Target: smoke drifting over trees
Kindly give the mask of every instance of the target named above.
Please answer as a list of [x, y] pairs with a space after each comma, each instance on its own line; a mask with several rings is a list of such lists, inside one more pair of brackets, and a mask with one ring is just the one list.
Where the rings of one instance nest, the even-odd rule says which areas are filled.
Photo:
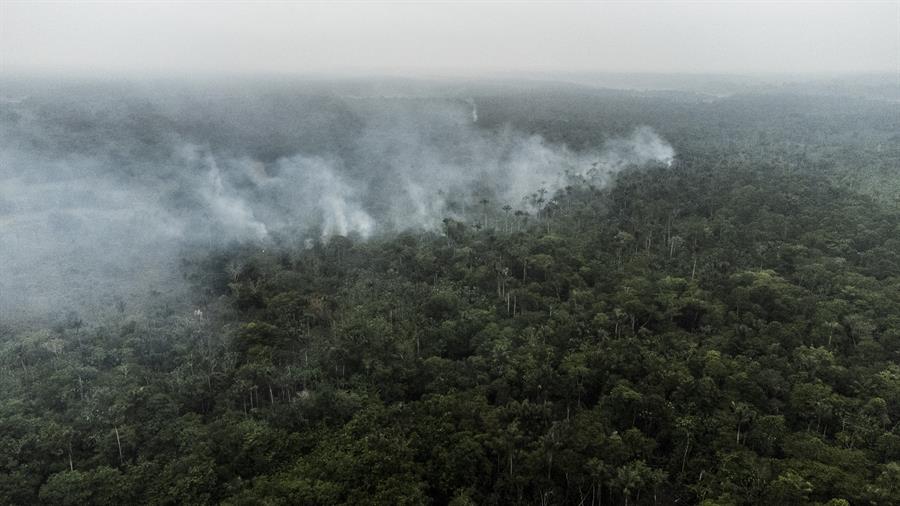
[[900, 505], [900, 17], [900, 2], [373, 2], [43, 2], [0, 0], [0, 505], [570, 505]]
[[184, 248], [213, 247], [232, 241], [267, 241], [290, 238], [354, 235], [366, 238], [378, 233], [437, 228], [445, 217], [461, 218], [486, 200], [532, 212], [529, 195], [543, 188], [549, 195], [577, 178], [600, 186], [625, 166], [672, 162], [675, 150], [647, 126], [588, 150], [575, 150], [508, 127], [479, 127], [473, 98], [422, 94], [300, 94], [283, 90], [170, 88], [159, 91], [107, 85], [45, 89], [4, 97], [0, 142], [0, 240], [5, 244], [0, 289], [16, 297], [3, 297], [2, 313], [10, 316], [25, 308], [36, 313], [60, 312], [78, 305], [111, 305], [114, 300], [177, 288], [175, 262]]

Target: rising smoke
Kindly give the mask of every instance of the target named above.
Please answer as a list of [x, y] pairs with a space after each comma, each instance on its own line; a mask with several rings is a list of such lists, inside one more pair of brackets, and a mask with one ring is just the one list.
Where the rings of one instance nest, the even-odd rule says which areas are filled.
[[4, 97], [0, 119], [0, 318], [13, 319], [25, 312], [49, 314], [108, 305], [121, 298], [136, 299], [153, 290], [165, 292], [177, 287], [177, 259], [186, 250], [218, 246], [230, 241], [266, 243], [275, 237], [353, 235], [364, 238], [411, 228], [435, 229], [445, 217], [461, 218], [481, 199], [530, 210], [524, 197], [543, 187], [551, 193], [566, 183], [565, 174], [579, 174], [601, 184], [625, 166], [672, 161], [674, 150], [648, 127], [638, 128], [628, 137], [611, 139], [595, 150], [577, 152], [510, 128], [480, 128], [475, 99], [371, 95], [340, 96], [265, 90], [137, 90], [89, 86]]

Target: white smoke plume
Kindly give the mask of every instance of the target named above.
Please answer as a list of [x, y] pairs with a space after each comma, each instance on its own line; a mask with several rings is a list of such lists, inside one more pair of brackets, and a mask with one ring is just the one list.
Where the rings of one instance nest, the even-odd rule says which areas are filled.
[[363, 238], [408, 229], [436, 229], [445, 217], [465, 218], [486, 198], [495, 206], [531, 210], [528, 197], [541, 187], [551, 194], [566, 184], [566, 174], [578, 174], [600, 185], [626, 166], [672, 162], [674, 149], [649, 128], [642, 126], [626, 137], [612, 138], [594, 150], [577, 152], [510, 128], [481, 128], [475, 101], [413, 97], [339, 99], [335, 97], [278, 95], [262, 99], [253, 93], [209, 99], [206, 95], [171, 96], [129, 92], [111, 95], [90, 90], [71, 97], [58, 93], [33, 94], [8, 105], [0, 118], [0, 316], [8, 319], [24, 308], [47, 313], [91, 303], [104, 306], [119, 298], [139, 298], [151, 290], [166, 291], [172, 288], [179, 254], [187, 249], [244, 241], [264, 243], [277, 237], [351, 235]]

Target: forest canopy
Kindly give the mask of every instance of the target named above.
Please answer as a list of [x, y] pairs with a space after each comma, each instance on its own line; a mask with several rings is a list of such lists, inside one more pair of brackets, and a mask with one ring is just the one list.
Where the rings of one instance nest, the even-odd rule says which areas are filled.
[[[23, 161], [36, 151], [89, 168], [96, 193], [122, 188], [165, 188], [135, 207], [177, 209], [198, 204], [204, 196], [169, 183], [201, 181], [217, 159], [221, 201], [256, 195], [249, 208], [267, 230], [264, 239], [224, 218], [203, 230], [209, 215], [177, 223], [184, 230], [199, 230], [191, 241], [152, 248], [171, 229], [124, 222], [122, 243], [84, 244], [78, 237], [95, 238], [87, 214], [40, 213], [54, 233], [71, 234], [69, 266], [51, 269], [4, 243], [7, 265], [32, 266], [34, 270], [0, 273], [0, 281], [32, 295], [60, 291], [26, 314], [6, 289], [0, 310], [0, 504], [517, 504], [892, 505], [900, 498], [900, 104], [878, 97], [763, 89], [720, 97], [692, 91], [641, 92], [562, 85], [392, 83], [396, 94], [374, 93], [367, 82], [227, 88], [205, 105], [189, 89], [144, 97], [139, 90], [86, 84], [39, 92], [2, 111], [4, 159]], [[449, 181], [459, 194], [443, 194], [421, 224], [410, 201], [361, 202], [344, 216], [372, 216], [373, 230], [302, 225], [299, 211], [272, 227], [280, 205], [304, 210], [315, 192], [281, 193], [228, 172], [255, 166], [268, 175], [292, 173], [285, 159], [313, 169], [328, 166], [347, 181], [365, 181], [384, 193], [425, 165], [418, 146], [394, 146], [392, 138], [400, 129], [417, 131], [445, 167], [477, 165], [483, 155], [509, 179], [519, 153], [541, 153], [548, 171], [514, 196], [498, 179], [440, 179], [434, 191]], [[9, 192], [0, 194], [0, 226], [12, 232], [28, 210]], [[623, 155], [626, 145], [671, 149], [638, 159]], [[85, 180], [52, 164], [58, 172], [30, 176], [48, 185], [63, 171], [70, 182]], [[187, 154], [169, 150], [175, 137], [203, 148]], [[80, 203], [95, 201], [66, 187], [45, 186]], [[124, 252], [113, 264], [91, 261], [106, 249]], [[598, 179], [586, 171], [598, 160], [614, 168]], [[120, 282], [135, 264], [146, 278], [130, 285]], [[327, 189], [331, 183], [295, 177], [298, 184]], [[7, 166], [8, 189], [26, 179]], [[194, 115], [178, 113], [182, 103], [194, 104]], [[330, 153], [350, 153], [338, 163]], [[341, 198], [357, 195], [350, 184]]]

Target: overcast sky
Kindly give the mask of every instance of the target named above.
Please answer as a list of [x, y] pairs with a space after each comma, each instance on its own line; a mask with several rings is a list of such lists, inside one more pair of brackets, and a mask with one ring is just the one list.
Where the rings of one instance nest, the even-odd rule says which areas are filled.
[[36, 71], [169, 74], [223, 72], [297, 74], [343, 72], [453, 73], [472, 74], [496, 71], [612, 71], [714, 73], [801, 72], [900, 72], [900, 1], [810, 2], [430, 2], [409, 3], [363, 2], [104, 2], [45, 2], [0, 0], [0, 64], [3, 72]]

